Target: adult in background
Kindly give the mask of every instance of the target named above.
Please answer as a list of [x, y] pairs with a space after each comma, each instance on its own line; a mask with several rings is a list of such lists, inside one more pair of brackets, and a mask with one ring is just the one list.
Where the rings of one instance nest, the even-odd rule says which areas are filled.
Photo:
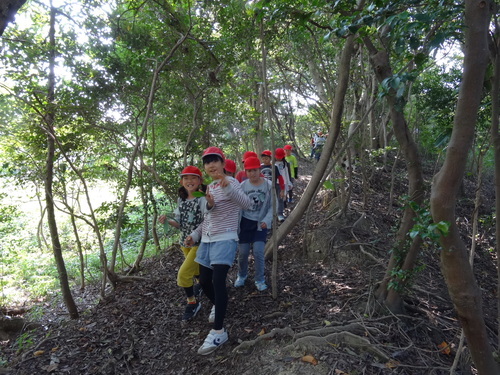
[[318, 161], [321, 155], [323, 147], [326, 141], [326, 139], [321, 130], [318, 130], [315, 136], [314, 137], [314, 158]]

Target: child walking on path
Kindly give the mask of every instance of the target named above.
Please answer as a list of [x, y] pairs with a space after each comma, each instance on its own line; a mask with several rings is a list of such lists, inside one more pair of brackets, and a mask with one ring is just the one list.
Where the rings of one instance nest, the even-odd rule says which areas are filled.
[[[281, 148], [277, 148], [275, 151], [275, 165], [277, 166], [280, 173], [283, 178], [285, 187], [285, 194], [283, 198], [278, 201], [278, 209], [282, 206], [286, 209], [286, 206], [288, 191], [292, 189], [292, 185], [290, 176], [291, 174], [290, 167], [288, 163], [285, 159], [285, 151]], [[280, 215], [283, 217], [283, 209], [280, 210], [282, 211], [278, 211], [278, 218], [281, 222]]]
[[[247, 176], [245, 170], [241, 170], [236, 174], [235, 178], [241, 183], [243, 181], [247, 179]], [[250, 157], [258, 157], [256, 153], [252, 151], [247, 151], [243, 153], [242, 160], [243, 165], [245, 161], [245, 160]]]
[[209, 322], [213, 322], [213, 328], [207, 336], [203, 344], [198, 350], [199, 355], [208, 355], [229, 339], [223, 325], [227, 307], [228, 297], [226, 286], [226, 279], [229, 269], [234, 262], [237, 246], [240, 210], [252, 208], [253, 201], [243, 192], [238, 181], [224, 174], [224, 155], [218, 147], [209, 147], [202, 153], [202, 159], [205, 171], [213, 181], [207, 188], [206, 198], [210, 207], [203, 223], [185, 239], [187, 245], [194, 243], [202, 239], [195, 260], [200, 266], [200, 283], [206, 296], [214, 305], [209, 317]]
[[283, 148], [285, 152], [285, 159], [288, 163], [290, 168], [290, 173], [291, 187], [288, 191], [288, 201], [289, 203], [293, 203], [293, 189], [295, 181], [298, 177], [298, 164], [296, 156], [292, 154], [292, 146], [287, 144]]
[[[195, 197], [194, 193], [206, 189], [202, 182], [202, 173], [197, 167], [189, 166], [182, 170], [181, 177], [177, 206], [174, 212], [175, 219], [167, 220], [168, 224], [181, 230], [181, 249], [184, 255], [184, 261], [178, 271], [177, 278], [177, 285], [184, 288], [187, 298], [187, 304], [182, 319], [184, 322], [196, 316], [201, 307], [201, 303], [195, 296], [193, 284], [193, 278], [199, 276], [199, 265], [194, 261], [198, 246], [198, 242], [194, 243], [190, 246], [182, 246], [187, 236], [200, 225], [207, 210], [207, 202], [205, 197]], [[158, 220], [162, 225], [166, 219], [166, 215], [161, 215]]]
[[243, 164], [248, 178], [241, 183], [241, 187], [245, 194], [249, 196], [253, 202], [252, 208], [241, 211], [242, 215], [240, 223], [239, 242], [238, 269], [238, 276], [233, 286], [240, 287], [244, 285], [248, 272], [248, 260], [251, 246], [253, 243], [253, 248], [255, 275], [254, 279], [256, 287], [259, 291], [267, 290], [267, 286], [265, 282], [264, 269], [265, 264], [264, 251], [268, 230], [271, 229], [272, 217], [272, 183], [268, 180], [260, 176], [260, 162], [258, 158], [254, 157], [248, 157]]
[[[286, 188], [284, 180], [280, 173], [279, 168], [275, 165], [276, 190], [277, 198], [277, 211], [278, 221], [282, 222], [284, 219], [283, 213], [284, 209], [283, 199], [285, 198], [285, 190]], [[261, 172], [264, 177], [272, 182], [272, 167], [271, 160], [272, 154], [270, 150], [264, 150], [261, 154], [261, 158], [262, 162], [261, 167]]]

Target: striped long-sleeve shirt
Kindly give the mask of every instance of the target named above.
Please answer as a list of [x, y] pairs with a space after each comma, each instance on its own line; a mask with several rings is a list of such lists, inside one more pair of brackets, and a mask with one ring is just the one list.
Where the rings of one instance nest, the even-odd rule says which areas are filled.
[[241, 209], [248, 209], [252, 207], [253, 203], [251, 199], [244, 193], [238, 181], [231, 177], [225, 177], [230, 183], [224, 188], [220, 186], [220, 180], [213, 181], [208, 187], [208, 192], [214, 197], [214, 206], [207, 213], [203, 222], [191, 235], [196, 244], [201, 236], [201, 242], [213, 242], [233, 239], [237, 240]]

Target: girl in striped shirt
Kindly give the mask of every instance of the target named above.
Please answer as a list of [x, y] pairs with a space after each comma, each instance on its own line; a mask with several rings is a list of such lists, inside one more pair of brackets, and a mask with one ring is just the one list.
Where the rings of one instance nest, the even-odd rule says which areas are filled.
[[197, 352], [202, 355], [210, 354], [229, 339], [223, 325], [227, 307], [228, 296], [226, 286], [226, 279], [229, 269], [234, 262], [237, 246], [240, 210], [252, 208], [253, 201], [243, 192], [238, 181], [233, 178], [224, 174], [225, 157], [218, 147], [209, 147], [202, 153], [202, 159], [205, 171], [213, 181], [207, 188], [206, 199], [208, 203], [209, 209], [202, 224], [186, 238], [185, 244], [188, 245], [201, 240], [195, 260], [200, 266], [200, 283], [205, 294], [214, 304], [208, 320], [214, 323], [213, 328]]

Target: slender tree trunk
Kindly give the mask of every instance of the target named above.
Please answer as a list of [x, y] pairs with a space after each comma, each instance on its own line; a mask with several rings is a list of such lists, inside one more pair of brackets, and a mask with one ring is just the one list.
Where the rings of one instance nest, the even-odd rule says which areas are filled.
[[465, 170], [467, 157], [474, 137], [478, 111], [483, 89], [483, 81], [488, 60], [488, 33], [490, 17], [490, 1], [480, 0], [465, 0], [465, 45], [463, 71], [451, 138], [447, 150], [443, 166], [434, 178], [431, 194], [431, 211], [434, 222], [445, 221], [449, 223], [449, 234], [440, 238], [441, 248], [441, 268], [448, 288], [449, 294], [468, 342], [471, 355], [479, 374], [500, 374], [500, 368], [493, 358], [492, 351], [484, 320], [481, 292], [477, 284], [469, 262], [466, 245], [462, 240], [456, 222], [455, 208], [458, 194]]
[[56, 10], [51, 4], [50, 17], [50, 29], [49, 33], [50, 43], [48, 90], [47, 98], [48, 108], [45, 119], [45, 123], [47, 132], [47, 151], [45, 181], [45, 191], [47, 210], [47, 220], [51, 236], [52, 248], [58, 272], [63, 299], [70, 315], [71, 319], [77, 319], [79, 316], [78, 310], [71, 293], [69, 285], [68, 278], [58, 233], [58, 229], [55, 214], [55, 210], [52, 191], [55, 153], [54, 126], [55, 110], [54, 106], [55, 88], [55, 72], [54, 74], [56, 48], [55, 43], [55, 18]]
[[[497, 296], [500, 291], [500, 246], [498, 246], [498, 239], [500, 239], [500, 209], [500, 133], [499, 135], [500, 110], [500, 27], [499, 20], [495, 19], [495, 43], [491, 45], [495, 48], [493, 55], [494, 71], [491, 95], [492, 107], [492, 118], [491, 133], [494, 155], [494, 159], [495, 205], [496, 218], [495, 221], [495, 231], [497, 242], [496, 250], [497, 256]], [[498, 330], [500, 333], [500, 297], [497, 300], [497, 308], [498, 314], [497, 318]], [[500, 348], [500, 335], [498, 335], [498, 340], [497, 347]]]
[[157, 225], [158, 211], [157, 202], [154, 196], [152, 187], [153, 186], [149, 185], [148, 192], [150, 198], [148, 199], [151, 201], [153, 210], [152, 223], [152, 235], [155, 246], [155, 252], [157, 256], [160, 253], [161, 249], [160, 240], [158, 234]]
[[[267, 84], [267, 50], [265, 44], [264, 20], [261, 18], [260, 25], [261, 48], [262, 62], [261, 70], [262, 72], [262, 81], [263, 83], [262, 88], [264, 109], [267, 115], [271, 138], [271, 146], [274, 153], [274, 133], [272, 121], [272, 116]], [[277, 285], [277, 280], [278, 262], [277, 251], [276, 230], [272, 230], [272, 241], [273, 245], [272, 250], [272, 280], [271, 282], [273, 299], [277, 299], [278, 294]], [[277, 194], [272, 194], [272, 208], [273, 212], [272, 227], [273, 229], [277, 227], [277, 219], [276, 215], [277, 199], [281, 199], [275, 195]], [[273, 157], [272, 162], [272, 191], [275, 192], [276, 188], [275, 162]]]
[[140, 269], [140, 264], [144, 256], [149, 236], [149, 231], [148, 198], [147, 193], [144, 187], [144, 179], [141, 170], [140, 173], [140, 193], [143, 206], [143, 237], [140, 248], [133, 265], [131, 269], [128, 274], [136, 272]]
[[[415, 213], [408, 205], [403, 214], [401, 225], [396, 236], [394, 248], [387, 269], [386, 274], [377, 292], [378, 299], [392, 312], [400, 314], [403, 310], [402, 300], [398, 291], [394, 288], [388, 289], [388, 284], [393, 277], [392, 272], [395, 267], [400, 268], [404, 271], [408, 271], [413, 268], [421, 243], [421, 239], [418, 235], [408, 249], [406, 243], [407, 234], [414, 224]], [[399, 102], [392, 88], [390, 93], [386, 96], [390, 111], [394, 132], [406, 161], [409, 185], [408, 190], [409, 199], [418, 205], [422, 204], [424, 196], [424, 183], [420, 158], [418, 152], [417, 146], [412, 137], [402, 111], [397, 109]], [[370, 54], [370, 60], [377, 78], [380, 83], [393, 75], [387, 51], [377, 49], [368, 37], [364, 37], [364, 42]], [[405, 285], [405, 281], [397, 280], [402, 289]]]
[[336, 89], [334, 102], [331, 113], [331, 124], [328, 136], [321, 155], [320, 159], [315, 167], [313, 175], [302, 196], [295, 208], [283, 223], [278, 228], [273, 230], [276, 234], [276, 239], [268, 242], [265, 252], [266, 257], [270, 257], [275, 242], [278, 244], [295, 226], [299, 221], [310, 205], [316, 194], [317, 189], [321, 182], [324, 174], [327, 168], [338, 137], [340, 133], [342, 122], [343, 105], [349, 82], [351, 60], [354, 50], [354, 45], [355, 35], [350, 35], [346, 39], [340, 60], [338, 82]]
[[[370, 115], [369, 126], [370, 146], [371, 150], [374, 150], [380, 146], [377, 135], [378, 134], [376, 124], [377, 123], [375, 111], [371, 111]], [[377, 96], [377, 86], [376, 78], [373, 74], [372, 76], [371, 83], [371, 93], [370, 97], [372, 98], [376, 98]], [[382, 123], [381, 126], [383, 125]]]
[[189, 29], [184, 36], [182, 36], [172, 48], [169, 53], [156, 69], [154, 71], [147, 103], [146, 104], [146, 111], [141, 130], [129, 160], [129, 164], [126, 182], [120, 205], [117, 214], [117, 220], [115, 228], [114, 242], [113, 244], [112, 255], [108, 272], [108, 276], [113, 286], [116, 284], [117, 279], [114, 275], [114, 269], [116, 262], [116, 257], [119, 245], [121, 234], [121, 228], [123, 220], [123, 215], [129, 191], [132, 181], [135, 162], [147, 128], [153, 104], [154, 94], [156, 90], [158, 79], [160, 73], [178, 48], [182, 45], [189, 35], [190, 31]]
[[187, 166], [188, 162], [189, 148], [191, 144], [191, 140], [195, 131], [199, 129], [198, 118], [199, 113], [202, 107], [203, 101], [203, 90], [196, 94], [192, 96], [193, 106], [192, 126], [185, 144], [184, 147], [183, 163], [183, 167]]
[[77, 248], [77, 251], [79, 259], [80, 265], [79, 263], [80, 273], [80, 289], [83, 290], [85, 289], [85, 260], [82, 246], [80, 238], [78, 232], [78, 228], [76, 224], [76, 220], [74, 215], [70, 215], [72, 216], [70, 217]]

